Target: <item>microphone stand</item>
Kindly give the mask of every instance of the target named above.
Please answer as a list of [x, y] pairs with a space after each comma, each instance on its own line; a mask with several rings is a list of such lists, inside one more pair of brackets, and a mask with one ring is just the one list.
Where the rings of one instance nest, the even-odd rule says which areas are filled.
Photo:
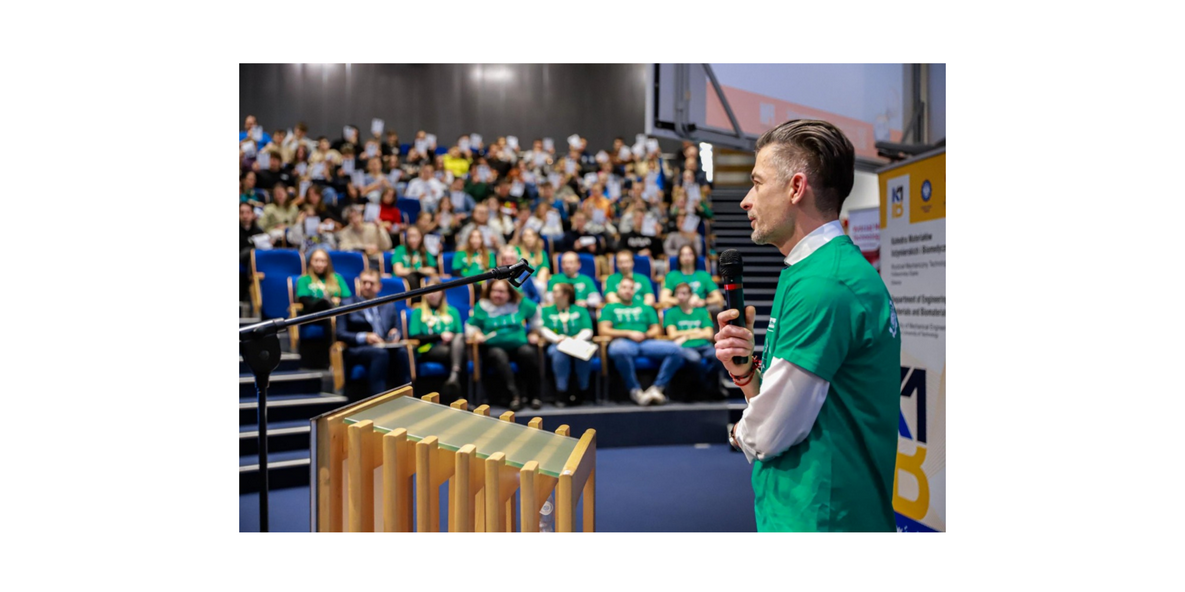
[[254, 376], [257, 393], [258, 442], [261, 476], [259, 504], [260, 512], [260, 532], [268, 532], [268, 480], [267, 416], [266, 405], [270, 374], [279, 364], [281, 356], [278, 333], [291, 327], [315, 322], [388, 303], [414, 298], [426, 294], [494, 279], [506, 279], [515, 287], [520, 287], [534, 271], [524, 258], [517, 263], [507, 266], [500, 266], [482, 274], [357, 303], [299, 317], [284, 319], [274, 319], [240, 328], [240, 353]]

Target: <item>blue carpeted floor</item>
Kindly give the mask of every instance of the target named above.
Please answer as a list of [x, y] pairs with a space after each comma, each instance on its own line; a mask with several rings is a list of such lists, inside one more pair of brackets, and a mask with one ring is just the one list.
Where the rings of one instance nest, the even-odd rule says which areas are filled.
[[[730, 452], [728, 445], [714, 445], [703, 448], [686, 445], [630, 448], [612, 448], [597, 450], [597, 530], [603, 532], [754, 532], [753, 495], [750, 484], [750, 467], [742, 454]], [[270, 530], [277, 532], [307, 532], [309, 528], [309, 491], [307, 487], [270, 491]], [[258, 498], [256, 494], [240, 495], [240, 532], [258, 531]]]

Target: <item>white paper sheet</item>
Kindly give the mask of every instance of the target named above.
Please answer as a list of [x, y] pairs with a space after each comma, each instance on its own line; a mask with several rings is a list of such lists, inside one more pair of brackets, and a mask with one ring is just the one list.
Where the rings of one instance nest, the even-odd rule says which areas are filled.
[[548, 152], [553, 152], [555, 148], [554, 144], [554, 140], [551, 138], [543, 138], [543, 149]]
[[574, 339], [570, 337], [567, 337], [557, 344], [557, 349], [562, 352], [587, 362], [598, 351], [599, 347], [591, 342]]
[[320, 218], [316, 216], [307, 216], [304, 221], [304, 230], [306, 236], [314, 236], [318, 234], [317, 230], [320, 223]]
[[479, 147], [483, 144], [483, 137], [479, 134], [474, 133], [470, 135], [470, 141], [472, 146]]
[[577, 244], [582, 247], [590, 246], [596, 244], [596, 238], [591, 236], [583, 236], [578, 239]]
[[341, 169], [345, 175], [351, 176], [354, 174], [356, 164], [354, 158], [349, 158], [347, 159], [343, 159], [341, 166]]
[[433, 134], [426, 134], [426, 141], [428, 146], [433, 149], [437, 146], [437, 137]]
[[256, 162], [258, 163], [261, 170], [269, 168], [271, 159], [269, 151], [260, 151], [257, 156]]
[[272, 249], [272, 237], [265, 233], [262, 233], [249, 237], [256, 249], [263, 250]]
[[575, 174], [577, 170], [577, 163], [570, 159], [565, 159], [565, 170], [567, 174]]
[[567, 139], [568, 144], [572, 148], [580, 148], [580, 136], [577, 134], [571, 134]]
[[437, 234], [428, 234], [423, 237], [426, 250], [434, 256], [438, 256], [441, 249], [441, 237]]
[[642, 230], [642, 235], [652, 237], [657, 236], [658, 232], [658, 223], [657, 218], [653, 213], [648, 213], [643, 217]]
[[591, 221], [596, 224], [604, 224], [606, 217], [604, 210], [599, 208], [595, 208], [592, 212], [592, 217]]
[[693, 232], [697, 230], [700, 219], [697, 215], [690, 213], [686, 215], [683, 225], [681, 228], [684, 232]]
[[506, 144], [510, 149], [515, 151], [519, 150], [519, 139], [515, 136], [507, 136]]
[[461, 151], [468, 151], [471, 147], [469, 138], [461, 138], [458, 142], [458, 146]]
[[378, 219], [380, 211], [380, 205], [377, 203], [368, 203], [365, 208], [364, 215], [364, 222], [373, 222]]
[[262, 126], [256, 125], [251, 129], [250, 137], [258, 143], [262, 142], [263, 130]]
[[373, 118], [371, 124], [371, 131], [373, 135], [377, 136], [381, 136], [384, 130], [385, 124], [383, 120], [377, 118]]
[[629, 160], [631, 153], [629, 146], [623, 146], [619, 151], [618, 156], [619, 160]]
[[522, 197], [525, 190], [525, 185], [518, 181], [514, 181], [511, 185], [509, 192], [511, 196], [516, 197]]

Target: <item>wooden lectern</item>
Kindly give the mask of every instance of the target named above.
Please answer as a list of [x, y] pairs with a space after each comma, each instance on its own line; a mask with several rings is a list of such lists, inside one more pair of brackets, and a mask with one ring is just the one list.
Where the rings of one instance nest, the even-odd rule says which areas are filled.
[[311, 530], [323, 532], [436, 532], [440, 525], [439, 488], [448, 483], [447, 526], [451, 532], [514, 532], [517, 514], [521, 532], [538, 532], [540, 509], [554, 491], [556, 532], [574, 532], [577, 505], [583, 499], [583, 532], [595, 531], [595, 430], [587, 430], [578, 440], [569, 436], [568, 425], [560, 426], [554, 433], [542, 430], [542, 418], [535, 417], [525, 426], [515, 423], [513, 411], [496, 418], [490, 417], [488, 405], [469, 411], [464, 399], [444, 407], [435, 393], [417, 400], [408, 385], [355, 403], [312, 419]]

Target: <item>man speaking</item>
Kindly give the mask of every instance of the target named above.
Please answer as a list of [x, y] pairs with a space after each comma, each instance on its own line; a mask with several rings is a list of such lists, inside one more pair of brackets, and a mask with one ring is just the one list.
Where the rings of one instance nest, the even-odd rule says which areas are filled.
[[727, 324], [740, 313], [729, 309], [717, 315], [721, 329], [715, 337], [716, 354], [749, 401], [731, 439], [754, 466], [752, 477], [758, 531], [894, 531], [892, 500], [899, 408], [900, 333], [891, 297], [878, 274], [844, 233], [837, 216], [854, 183], [854, 148], [848, 139], [831, 123], [813, 120], [791, 120], [763, 134], [756, 144], [757, 154], [752, 176], [753, 186], [741, 203], [751, 222], [754, 243], [775, 245], [785, 257], [765, 337], [764, 362], [753, 359], [755, 308], [747, 306], [745, 328]]

